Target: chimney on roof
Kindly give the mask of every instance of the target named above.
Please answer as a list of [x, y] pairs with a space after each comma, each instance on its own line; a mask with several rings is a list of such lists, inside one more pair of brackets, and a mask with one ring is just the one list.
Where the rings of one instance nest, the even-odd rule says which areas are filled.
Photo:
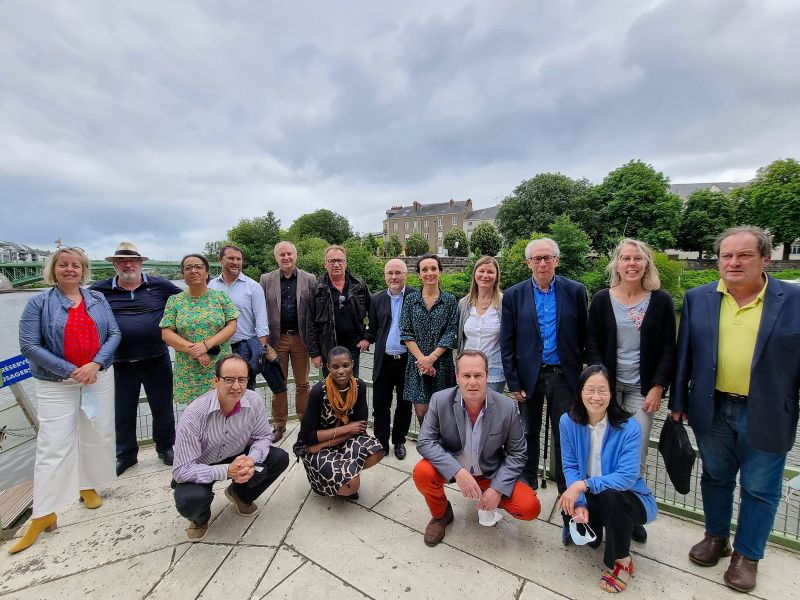
[[421, 205], [418, 201], [414, 201], [413, 204], [413, 211], [415, 214], [418, 213], [421, 206]]
[[466, 201], [465, 209], [467, 212], [471, 212], [473, 211], [472, 202], [471, 198], [468, 197]]
[[455, 203], [454, 199], [451, 198], [449, 201], [449, 205], [451, 208], [454, 204]]

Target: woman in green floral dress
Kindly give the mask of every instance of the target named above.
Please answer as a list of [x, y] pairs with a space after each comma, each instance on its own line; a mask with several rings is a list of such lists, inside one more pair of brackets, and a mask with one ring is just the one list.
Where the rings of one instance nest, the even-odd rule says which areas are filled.
[[181, 260], [181, 268], [188, 290], [169, 298], [160, 324], [163, 340], [177, 351], [173, 375], [174, 398], [178, 402], [187, 404], [213, 387], [214, 365], [219, 356], [231, 353], [231, 347], [227, 340], [235, 333], [239, 312], [227, 293], [208, 288], [209, 272], [209, 263], [205, 256], [190, 253]]

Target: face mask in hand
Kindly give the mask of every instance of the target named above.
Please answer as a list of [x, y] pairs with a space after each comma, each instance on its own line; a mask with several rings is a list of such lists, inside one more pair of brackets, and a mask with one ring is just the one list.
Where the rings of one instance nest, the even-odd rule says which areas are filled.
[[597, 539], [596, 535], [586, 522], [579, 524], [584, 528], [585, 534], [580, 534], [578, 528], [579, 523], [576, 523], [574, 519], [570, 519], [569, 526], [570, 534], [573, 541], [576, 545], [584, 545], [593, 542]]

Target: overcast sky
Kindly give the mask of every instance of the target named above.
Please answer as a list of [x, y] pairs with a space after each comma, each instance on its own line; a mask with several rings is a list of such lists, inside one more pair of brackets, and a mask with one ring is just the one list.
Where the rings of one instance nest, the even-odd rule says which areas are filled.
[[123, 239], [134, 241], [150, 257], [175, 259], [225, 235], [236, 222], [273, 211], [286, 229], [299, 214], [326, 207], [346, 215], [358, 232], [381, 231], [386, 209], [393, 205], [472, 198], [476, 209], [496, 204], [522, 180], [550, 170], [599, 182], [612, 169], [639, 157], [677, 182], [745, 180], [774, 159], [800, 156], [800, 2], [718, 0], [675, 2], [431, 1], [381, 2], [110, 0], [0, 0], [0, 238], [50, 249], [56, 239], [86, 248], [95, 259], [105, 256]]

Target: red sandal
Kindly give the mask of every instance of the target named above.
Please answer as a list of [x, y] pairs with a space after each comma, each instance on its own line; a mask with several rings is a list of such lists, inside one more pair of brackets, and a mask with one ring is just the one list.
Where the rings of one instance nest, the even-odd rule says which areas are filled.
[[[601, 583], [606, 585], [605, 591], [612, 593], [618, 593], [624, 591], [630, 579], [634, 573], [635, 569], [632, 559], [627, 567], [623, 565], [619, 562], [615, 561], [613, 571], [607, 569], [601, 577]], [[623, 580], [620, 576], [621, 570], [628, 574], [627, 578]]]

